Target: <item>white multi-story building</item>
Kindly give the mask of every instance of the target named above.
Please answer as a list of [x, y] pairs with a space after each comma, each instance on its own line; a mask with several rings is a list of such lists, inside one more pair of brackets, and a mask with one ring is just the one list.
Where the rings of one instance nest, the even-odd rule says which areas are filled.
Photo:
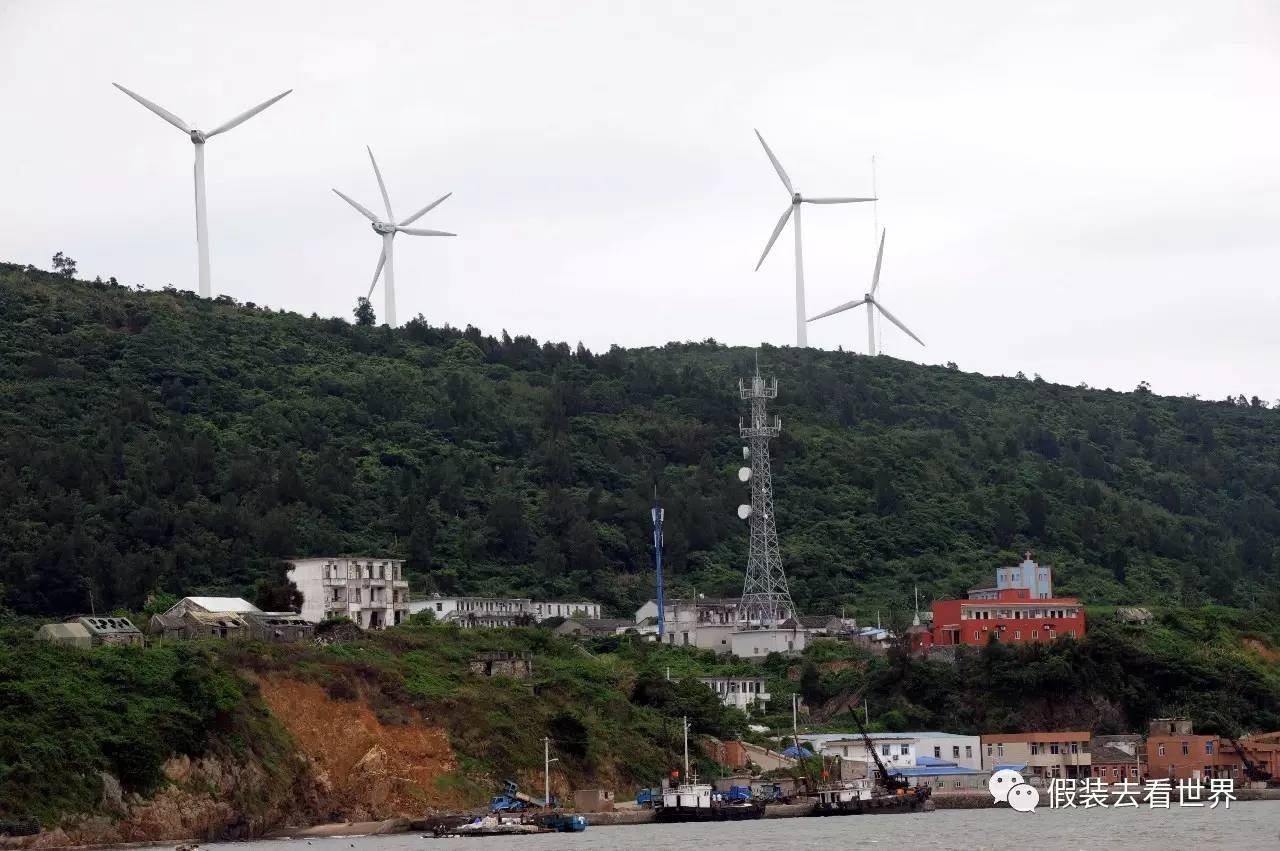
[[[873, 744], [886, 767], [910, 768], [921, 765], [920, 758], [949, 762], [963, 768], [979, 771], [983, 769], [982, 761], [981, 738], [975, 735], [954, 734], [936, 731], [869, 734]], [[861, 762], [873, 762], [860, 735], [847, 734], [811, 734], [800, 738], [821, 754]]]
[[770, 699], [770, 695], [765, 689], [765, 682], [764, 678], [723, 676], [721, 677], [702, 677], [698, 679], [718, 695], [724, 705], [734, 707], [744, 711], [749, 707], [759, 703], [767, 703]]
[[601, 604], [588, 601], [535, 601], [531, 603], [533, 613], [536, 620], [541, 622], [554, 617], [598, 620], [602, 619], [601, 610]]
[[302, 618], [314, 623], [327, 619], [346, 616], [364, 629], [381, 629], [401, 623], [409, 614], [408, 582], [404, 575], [404, 560], [364, 557], [293, 558], [287, 576], [303, 595]]
[[542, 622], [553, 617], [600, 620], [601, 604], [587, 601], [535, 601], [528, 598], [516, 598], [432, 595], [410, 601], [409, 610], [412, 615], [422, 611], [431, 611], [438, 621], [454, 623], [464, 626], [484, 626], [489, 627], [518, 626]]
[[[730, 635], [737, 627], [737, 615], [741, 600], [736, 598], [714, 599], [700, 598], [695, 600], [671, 600], [664, 603], [665, 617], [663, 643], [675, 646], [693, 646], [726, 654], [731, 652]], [[656, 634], [657, 603], [651, 599], [637, 609], [635, 618], [640, 634]]]
[[[842, 759], [874, 765], [875, 759], [868, 751], [866, 744], [861, 736], [844, 734], [820, 734], [800, 737], [801, 741], [808, 743], [822, 755], [838, 757]], [[881, 761], [889, 768], [915, 766], [917, 753], [915, 736], [911, 734], [878, 733], [870, 734], [869, 738]]]

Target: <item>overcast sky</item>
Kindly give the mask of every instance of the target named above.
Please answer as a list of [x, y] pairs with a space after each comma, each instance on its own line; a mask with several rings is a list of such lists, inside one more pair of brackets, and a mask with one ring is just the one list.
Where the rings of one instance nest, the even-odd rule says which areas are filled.
[[[87, 2], [0, 0], [0, 259], [45, 266], [58, 249], [78, 259], [81, 272], [154, 288], [196, 289], [190, 141], [111, 87], [115, 80], [206, 129], [289, 87], [295, 93], [206, 148], [214, 292], [275, 307], [347, 317], [369, 285], [380, 247], [367, 222], [329, 191], [334, 186], [375, 208], [379, 195], [363, 146], [373, 146], [399, 216], [450, 190], [454, 196], [416, 224], [458, 232], [457, 239], [400, 236], [395, 243], [399, 316], [606, 348], [710, 337], [734, 344], [794, 344], [794, 272], [789, 229], [758, 273], [752, 270], [787, 197], [751, 130], [762, 131], [802, 193], [870, 194], [870, 156], [877, 156], [880, 205], [805, 206], [806, 274], [811, 315], [865, 292], [875, 258], [875, 217], [888, 229], [880, 296], [928, 345], [924, 349], [884, 322], [881, 349], [892, 356], [993, 374], [1038, 373], [1053, 381], [1129, 390], [1145, 378], [1158, 393], [1280, 397], [1280, 102], [1280, 3], [781, 2], [475, 3]], [[866, 350], [863, 308], [810, 325], [811, 346]]]

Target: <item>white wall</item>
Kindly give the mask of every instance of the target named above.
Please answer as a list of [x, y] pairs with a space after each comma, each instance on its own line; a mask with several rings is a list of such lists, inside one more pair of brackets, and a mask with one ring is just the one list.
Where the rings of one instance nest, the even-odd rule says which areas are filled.
[[806, 645], [807, 633], [803, 630], [777, 629], [773, 630], [763, 629], [731, 632], [729, 638], [730, 651], [733, 655], [744, 658], [761, 658], [772, 652], [800, 652]]

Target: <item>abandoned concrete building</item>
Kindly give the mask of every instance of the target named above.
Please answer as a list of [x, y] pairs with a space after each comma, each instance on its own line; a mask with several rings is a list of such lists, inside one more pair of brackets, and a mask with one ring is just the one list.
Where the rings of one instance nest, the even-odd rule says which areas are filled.
[[497, 651], [477, 653], [469, 663], [469, 670], [474, 674], [484, 676], [504, 676], [516, 679], [528, 679], [532, 673], [532, 665], [531, 654], [527, 652]]

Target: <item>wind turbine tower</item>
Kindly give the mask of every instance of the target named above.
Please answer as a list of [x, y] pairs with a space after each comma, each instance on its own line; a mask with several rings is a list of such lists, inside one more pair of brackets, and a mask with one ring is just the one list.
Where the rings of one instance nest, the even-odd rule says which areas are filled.
[[396, 327], [396, 309], [394, 271], [393, 240], [397, 233], [424, 236], [455, 236], [456, 234], [443, 231], [406, 227], [450, 197], [452, 193], [447, 193], [409, 217], [396, 223], [385, 184], [371, 149], [367, 148], [383, 201], [386, 214], [386, 220], [380, 219], [371, 211], [335, 188], [334, 192], [369, 220], [373, 230], [382, 240], [381, 252], [367, 298], [371, 297], [378, 280], [385, 270], [385, 280], [384, 284], [385, 304], [384, 320], [389, 327]]
[[758, 366], [755, 376], [747, 381], [739, 381], [739, 396], [750, 403], [750, 424], [740, 423], [740, 434], [749, 444], [743, 451], [751, 466], [739, 469], [739, 481], [750, 482], [751, 504], [738, 506], [739, 517], [748, 521], [750, 532], [749, 557], [738, 619], [750, 626], [775, 629], [795, 612], [781, 560], [774, 514], [769, 441], [781, 433], [780, 418], [768, 419], [767, 401], [777, 396], [777, 379], [766, 382], [759, 374]]
[[194, 182], [196, 229], [198, 256], [198, 290], [201, 297], [210, 298], [212, 294], [209, 253], [205, 183], [204, 150], [207, 140], [231, 129], [246, 121], [288, 95], [292, 88], [246, 111], [208, 132], [190, 126], [178, 116], [117, 83], [112, 84], [122, 92], [187, 135], [194, 146]]
[[756, 134], [777, 174], [790, 197], [789, 203], [777, 223], [756, 266], [757, 272], [789, 219], [794, 215], [796, 297], [796, 324], [797, 346], [803, 348], [808, 346], [807, 337], [801, 222], [801, 204], [840, 204], [877, 201], [876, 197], [806, 197], [795, 188], [787, 173], [757, 129]]
[[922, 340], [886, 309], [877, 296], [884, 246], [885, 232], [882, 230], [870, 291], [865, 293], [863, 298], [847, 302], [811, 318], [810, 322], [852, 309], [863, 304], [867, 305], [868, 347], [868, 355], [876, 355], [874, 318], [877, 311], [901, 330], [921, 345], [925, 345]]

